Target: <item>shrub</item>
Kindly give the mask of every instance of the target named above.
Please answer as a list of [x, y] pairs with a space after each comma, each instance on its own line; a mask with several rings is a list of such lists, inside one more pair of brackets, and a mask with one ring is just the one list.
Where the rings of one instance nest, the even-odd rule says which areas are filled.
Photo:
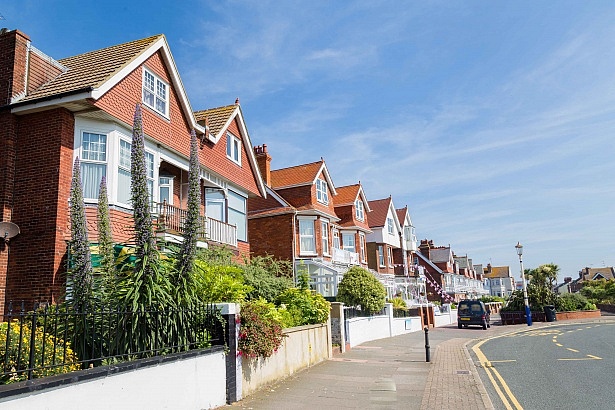
[[274, 302], [279, 294], [292, 286], [292, 280], [287, 276], [290, 262], [286, 261], [279, 261], [270, 256], [265, 257], [259, 256], [255, 256], [249, 261], [246, 260], [244, 265], [238, 265], [243, 271], [243, 277], [246, 284], [253, 288], [247, 295], [247, 299], [251, 300], [263, 298], [270, 302]]
[[323, 296], [306, 289], [290, 288], [280, 294], [277, 299], [277, 303], [286, 309], [291, 319], [290, 327], [313, 324], [325, 323], [328, 319], [330, 310], [330, 303], [325, 300]]
[[[27, 380], [27, 372], [17, 372], [28, 368], [31, 327], [23, 323], [20, 341], [20, 325], [18, 319], [9, 323], [5, 322], [0, 323], [0, 358], [6, 365], [5, 369], [10, 370], [10, 374], [2, 376], [0, 384], [7, 384]], [[37, 378], [75, 371], [81, 369], [77, 357], [69, 343], [48, 334], [44, 335], [40, 328], [35, 329], [35, 351], [34, 355], [35, 365], [55, 366], [33, 370], [33, 377]], [[8, 351], [6, 351], [7, 343], [7, 329], [9, 338]], [[45, 352], [43, 356], [43, 345]]]
[[403, 309], [407, 308], [406, 302], [400, 297], [396, 297], [390, 300], [391, 304], [392, 303], [394, 309]]
[[576, 293], [567, 293], [560, 296], [557, 300], [555, 305], [557, 310], [562, 311], [592, 310], [596, 310], [596, 306], [592, 303], [590, 303], [586, 297], [580, 294]]
[[242, 304], [240, 316], [241, 324], [238, 343], [238, 349], [241, 354], [247, 357], [261, 357], [266, 358], [271, 356], [280, 346], [283, 340], [282, 325], [278, 311], [273, 304], [262, 299], [259, 299]]
[[386, 290], [384, 287], [373, 274], [366, 270], [355, 266], [348, 270], [345, 274], [339, 285], [338, 290], [337, 300], [349, 306], [360, 306], [361, 310], [370, 313], [379, 311], [385, 306]]
[[195, 263], [194, 276], [194, 280], [196, 288], [196, 293], [199, 299], [206, 302], [241, 302], [245, 300], [247, 295], [253, 288], [243, 283], [241, 271], [238, 267], [221, 265], [210, 265], [198, 259]]
[[497, 296], [493, 296], [485, 295], [486, 296], [482, 296], [480, 300], [484, 303], [497, 302], [505, 302], [505, 299], [502, 297]]

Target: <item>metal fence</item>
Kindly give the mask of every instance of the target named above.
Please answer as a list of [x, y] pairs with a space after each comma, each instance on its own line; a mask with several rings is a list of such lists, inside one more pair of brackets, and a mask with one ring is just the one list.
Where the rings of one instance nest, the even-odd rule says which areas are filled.
[[224, 344], [224, 320], [216, 306], [205, 304], [182, 309], [168, 308], [152, 308], [141, 310], [95, 307], [82, 311], [56, 306], [44, 306], [27, 312], [23, 304], [15, 311], [11, 302], [5, 315], [5, 322], [0, 323], [0, 384], [42, 377], [81, 369], [202, 348]]
[[357, 317], [364, 317], [381, 316], [386, 315], [385, 308], [377, 312], [370, 312], [360, 309], [360, 307], [344, 306], [344, 315], [345, 319], [349, 319]]

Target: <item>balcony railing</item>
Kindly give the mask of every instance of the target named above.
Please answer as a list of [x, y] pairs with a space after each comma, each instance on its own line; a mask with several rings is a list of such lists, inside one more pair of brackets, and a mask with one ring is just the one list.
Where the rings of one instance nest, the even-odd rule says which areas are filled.
[[335, 263], [340, 263], [350, 265], [359, 265], [359, 253], [352, 252], [342, 249], [332, 248], [333, 253], [332, 254], [332, 261]]
[[[205, 240], [229, 245], [237, 247], [237, 227], [203, 215], [199, 216], [199, 224], [198, 239]], [[178, 208], [164, 202], [162, 203], [157, 203], [155, 208], [158, 215], [158, 222], [160, 227], [163, 231], [180, 235], [184, 233], [184, 227], [187, 214], [187, 210]]]

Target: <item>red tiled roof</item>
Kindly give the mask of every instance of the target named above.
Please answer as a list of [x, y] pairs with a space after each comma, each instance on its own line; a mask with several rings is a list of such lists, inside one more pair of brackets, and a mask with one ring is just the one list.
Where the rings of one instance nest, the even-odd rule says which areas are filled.
[[336, 206], [352, 205], [356, 200], [359, 194], [359, 190], [361, 186], [360, 184], [350, 185], [336, 188], [337, 194], [334, 199], [335, 205]]
[[30, 101], [45, 97], [91, 88], [98, 88], [138, 56], [145, 51], [155, 42], [165, 36], [157, 35], [147, 38], [133, 41], [59, 60], [58, 62], [67, 68], [67, 71], [48, 82], [18, 102]]
[[388, 212], [392, 199], [393, 198], [389, 197], [384, 199], [369, 201], [368, 203], [371, 210], [367, 215], [368, 220], [370, 228], [379, 227], [385, 226]]
[[511, 277], [510, 272], [509, 266], [491, 266], [491, 270], [490, 274], [488, 271], [488, 267], [483, 269], [484, 274], [483, 272], [484, 277], [489, 278], [506, 278]]
[[396, 209], [396, 212], [401, 225], [403, 226], [405, 223], [405, 219], [407, 212], [408, 208], [406, 205], [405, 207], [400, 209]]
[[323, 160], [315, 162], [271, 171], [271, 186], [274, 188], [279, 188], [298, 185], [310, 184], [314, 181], [324, 162]]
[[234, 104], [232, 105], [225, 106], [194, 112], [194, 115], [198, 123], [205, 127], [205, 121], [207, 118], [207, 124], [209, 128], [211, 134], [216, 135], [220, 132], [238, 106]]

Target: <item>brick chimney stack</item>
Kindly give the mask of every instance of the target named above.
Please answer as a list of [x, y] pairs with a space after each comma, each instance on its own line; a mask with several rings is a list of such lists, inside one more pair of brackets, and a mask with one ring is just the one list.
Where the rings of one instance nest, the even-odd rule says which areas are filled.
[[259, 169], [260, 172], [266, 186], [271, 188], [271, 169], [270, 165], [272, 158], [268, 153], [266, 144], [262, 144], [264, 145], [254, 147], [254, 150]]
[[3, 64], [0, 67], [0, 106], [4, 106], [10, 104], [12, 100], [26, 93], [27, 81], [28, 50], [30, 46], [30, 40], [27, 35], [17, 30], [7, 31], [3, 28], [0, 37], [0, 60]]

